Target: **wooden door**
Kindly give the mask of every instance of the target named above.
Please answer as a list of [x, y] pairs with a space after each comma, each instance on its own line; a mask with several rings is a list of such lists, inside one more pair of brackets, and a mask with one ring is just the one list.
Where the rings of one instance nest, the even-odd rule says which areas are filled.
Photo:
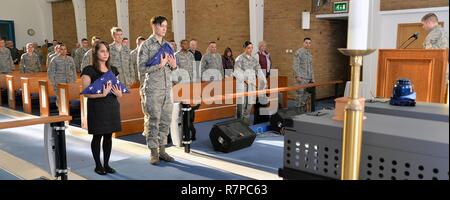
[[[411, 42], [412, 42], [407, 48], [408, 49], [423, 49], [423, 43], [428, 33], [422, 27], [422, 23], [403, 23], [405, 24], [400, 24], [398, 25], [397, 38], [397, 48], [399, 49], [403, 42], [404, 44], [402, 48], [403, 50], [405, 46]], [[404, 43], [409, 37], [415, 33], [416, 32], [420, 33], [417, 40], [413, 42], [413, 38], [411, 38], [408, 42]], [[443, 28], [444, 24], [443, 22], [439, 22], [439, 23]]]

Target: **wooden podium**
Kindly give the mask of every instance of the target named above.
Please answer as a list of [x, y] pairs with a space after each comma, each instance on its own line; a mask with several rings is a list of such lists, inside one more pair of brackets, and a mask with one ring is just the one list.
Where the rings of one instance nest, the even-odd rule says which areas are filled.
[[417, 95], [417, 101], [439, 103], [445, 103], [447, 95], [446, 93], [447, 89], [446, 70], [448, 62], [448, 49], [424, 50], [426, 49], [408, 49], [404, 50], [394, 49], [380, 49], [379, 52], [378, 68], [377, 85], [377, 97], [391, 98], [392, 94], [392, 89], [397, 79], [402, 78], [406, 78], [411, 80], [413, 84], [413, 87]]

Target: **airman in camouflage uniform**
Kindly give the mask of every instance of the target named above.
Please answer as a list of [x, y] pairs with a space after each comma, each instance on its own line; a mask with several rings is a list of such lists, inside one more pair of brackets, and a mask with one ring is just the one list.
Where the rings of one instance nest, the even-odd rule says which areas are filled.
[[[236, 90], [238, 93], [243, 92], [248, 92], [255, 91], [256, 87], [256, 77], [258, 77], [258, 89], [263, 89], [267, 86], [267, 81], [259, 63], [257, 59], [252, 56], [253, 46], [252, 42], [246, 41], [244, 44], [245, 52], [238, 56], [235, 63], [233, 75], [236, 79]], [[245, 123], [249, 124], [249, 118], [251, 113], [252, 107], [256, 102], [256, 96], [250, 97], [239, 97], [237, 100], [237, 118], [242, 119]]]
[[5, 40], [4, 40], [0, 38], [0, 73], [10, 73], [15, 67], [12, 59], [11, 54], [9, 49], [5, 47]]
[[40, 72], [40, 60], [38, 55], [34, 52], [34, 48], [32, 43], [28, 43], [26, 46], [27, 50], [27, 52], [23, 54], [22, 55], [20, 60], [19, 67], [21, 73], [33, 73]]
[[423, 45], [425, 49], [444, 49], [448, 48], [448, 44], [449, 42], [448, 37], [448, 33], [438, 24], [438, 20], [437, 16], [433, 13], [429, 13], [422, 18], [422, 24], [424, 29], [429, 32], [425, 39], [424, 43]]
[[[304, 39], [303, 47], [297, 50], [294, 55], [293, 61], [293, 65], [294, 75], [296, 82], [300, 85], [302, 85], [314, 82], [314, 75], [312, 61], [312, 55], [310, 51], [311, 41], [309, 37]], [[310, 94], [303, 89], [299, 89], [297, 92], [297, 102], [296, 107], [302, 111], [306, 111], [306, 101], [310, 98]]]
[[35, 52], [38, 56], [40, 61], [41, 66], [43, 63], [44, 65], [46, 60], [43, 57], [43, 53], [41, 47], [39, 47], [37, 42], [33, 42], [34, 54]]
[[134, 71], [130, 65], [130, 49], [126, 46], [122, 45], [122, 31], [119, 27], [114, 27], [111, 29], [111, 33], [114, 40], [114, 42], [109, 45], [110, 51], [110, 59], [109, 64], [117, 68], [120, 75], [118, 79], [128, 87], [130, 87], [134, 82], [134, 78], [135, 74]]
[[[193, 74], [194, 66], [195, 59], [193, 54], [188, 49], [189, 45], [187, 40], [183, 40], [181, 45], [182, 47], [184, 42], [187, 48], [186, 49], [182, 49], [175, 54], [176, 59], [178, 68], [177, 73], [173, 73], [173, 81], [176, 82], [186, 83], [191, 82], [194, 80]], [[182, 72], [187, 72], [188, 76], [184, 76], [187, 74], [181, 74]]]
[[48, 75], [48, 78], [52, 84], [54, 90], [54, 94], [58, 97], [58, 92], [57, 87], [59, 83], [72, 83], [76, 81], [76, 70], [74, 61], [72, 57], [68, 56], [67, 55], [67, 50], [65, 46], [61, 44], [59, 51], [61, 52], [59, 56], [54, 57], [51, 61], [47, 71]]
[[46, 67], [47, 65], [47, 69], [50, 64], [51, 60], [55, 57], [59, 55], [59, 49], [60, 45], [59, 44], [55, 46], [54, 49], [55, 49], [54, 52], [53, 52], [50, 54], [48, 54], [47, 58]]
[[[427, 36], [424, 41], [423, 45], [425, 49], [448, 49], [449, 43], [449, 37], [447, 31], [439, 25], [438, 18], [435, 13], [429, 13], [422, 18], [422, 24], [424, 29], [429, 32]], [[447, 63], [446, 70], [446, 80], [448, 80], [449, 68]]]
[[167, 137], [169, 133], [169, 127], [171, 122], [172, 108], [172, 83], [171, 78], [172, 70], [177, 67], [175, 58], [170, 55], [166, 55], [166, 57], [161, 59], [161, 63], [157, 65], [146, 67], [146, 62], [154, 57], [162, 46], [169, 43], [162, 38], [165, 36], [167, 29], [167, 19], [162, 16], [152, 17], [151, 22], [153, 30], [153, 34], [139, 47], [138, 58], [138, 62], [140, 77], [145, 77], [143, 83], [140, 87], [142, 108], [144, 108], [144, 131], [143, 133], [146, 137], [147, 145], [151, 152], [151, 156], [150, 163], [154, 165], [158, 165], [160, 159], [170, 162], [175, 160], [165, 152], [165, 146], [167, 143]]
[[202, 81], [213, 81], [222, 80], [224, 77], [224, 72], [222, 60], [222, 56], [217, 52], [217, 46], [215, 42], [211, 42], [208, 48], [208, 52], [202, 57], [201, 62], [201, 69]]
[[74, 54], [73, 56], [75, 64], [77, 71], [77, 72], [81, 72], [81, 66], [83, 58], [86, 52], [90, 49], [89, 46], [88, 40], [85, 38], [83, 38], [82, 41], [82, 46], [80, 48], [76, 49]]
[[137, 65], [138, 55], [138, 51], [139, 47], [145, 40], [146, 39], [140, 36], [136, 39], [136, 48], [130, 52], [130, 65], [134, 72], [135, 72], [134, 77], [134, 82], [139, 82], [141, 86], [143, 84], [142, 82], [144, 79], [145, 74], [142, 74], [143, 78], [139, 78], [139, 69]]
[[93, 64], [93, 58], [92, 49], [90, 49], [84, 54], [80, 67], [81, 72], [84, 68], [85, 67]]
[[[91, 48], [84, 54], [81, 62], [80, 69], [82, 71], [84, 67], [88, 66], [89, 65], [93, 65], [93, 59], [92, 48]], [[93, 48], [96, 44], [96, 43], [100, 41], [100, 37], [96, 36], [93, 36], [91, 40], [91, 45]]]

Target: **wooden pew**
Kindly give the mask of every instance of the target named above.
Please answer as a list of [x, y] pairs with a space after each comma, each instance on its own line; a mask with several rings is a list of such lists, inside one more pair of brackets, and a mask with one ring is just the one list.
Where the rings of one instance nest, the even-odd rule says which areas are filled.
[[58, 88], [59, 94], [58, 93], [59, 99], [58, 97], [59, 113], [61, 115], [70, 115], [70, 102], [73, 100], [80, 100], [81, 84], [81, 79], [77, 79], [75, 83], [62, 83], [58, 84]]
[[[8, 74], [1, 74], [0, 72], [0, 89], [2, 90], [6, 90], [4, 91], [8, 90], [8, 85], [6, 80], [6, 76], [9, 75], [14, 74], [18, 74], [18, 72], [16, 71], [14, 71]], [[1, 94], [0, 96], [0, 104], [1, 104], [3, 103], [1, 102], [6, 100], [2, 100]]]
[[[235, 81], [231, 78], [227, 78], [230, 84], [228, 87], [224, 84], [226, 80], [220, 81], [206, 82], [196, 83], [192, 83], [178, 84], [174, 86], [172, 91], [174, 100], [176, 102], [178, 97], [183, 97], [183, 92], [189, 91], [190, 95], [190, 98], [194, 99], [193, 105], [200, 103], [200, 107], [196, 112], [195, 122], [202, 122], [233, 117], [236, 113], [236, 106], [235, 101], [232, 100], [230, 103], [222, 102], [218, 103], [214, 102], [207, 102], [201, 101], [203, 92], [212, 88], [221, 89], [221, 94], [228, 94], [236, 92]], [[208, 95], [219, 95], [216, 93], [220, 91], [209, 91], [212, 92]]]
[[[210, 102], [201, 101], [201, 104], [198, 110], [196, 110], [195, 123], [215, 120], [227, 118], [232, 118], [236, 116], [236, 99], [229, 99], [232, 103], [223, 102], [219, 104], [210, 104]], [[177, 97], [183, 97], [182, 91], [186, 91], [190, 87], [191, 94], [190, 98], [195, 101], [200, 102], [201, 94], [193, 94], [193, 87], [201, 87], [201, 90], [205, 89], [205, 87], [214, 87], [214, 85], [222, 85], [222, 94], [214, 94], [217, 95], [223, 95], [232, 94], [236, 92], [236, 82], [234, 79], [232, 82], [233, 88], [226, 91], [225, 87], [228, 87], [224, 84], [225, 80], [223, 81], [207, 82], [198, 83], [194, 83], [188, 86], [190, 84], [178, 84], [174, 86], [173, 90], [174, 100], [178, 101]], [[278, 76], [278, 87], [287, 87], [287, 82], [288, 78], [285, 76]], [[287, 91], [282, 92], [282, 106], [287, 107], [288, 98]], [[278, 96], [273, 99], [268, 99], [272, 102], [278, 100]], [[270, 80], [268, 80], [268, 85], [270, 85]]]
[[[113, 137], [118, 137], [131, 134], [137, 133], [143, 131], [144, 117], [141, 106], [139, 88], [133, 87], [129, 89], [130, 93], [124, 95], [118, 99], [120, 104], [121, 121], [122, 131], [120, 132], [113, 133]], [[82, 128], [87, 129], [87, 98], [82, 95], [80, 96], [81, 118]]]
[[17, 77], [17, 76], [12, 74], [8, 74], [7, 76], [6, 74], [7, 93], [8, 99], [8, 104], [9, 108], [14, 109], [16, 108], [16, 102], [15, 95], [16, 89], [20, 88], [20, 81]]
[[50, 116], [50, 97], [52, 96], [56, 96], [54, 95], [54, 91], [53, 89], [49, 89], [49, 81], [47, 80], [40, 80], [38, 81], [39, 89], [39, 96], [40, 112], [40, 116]]
[[141, 106], [140, 95], [139, 88], [129, 88], [130, 93], [124, 95], [120, 98], [118, 98], [120, 105], [120, 109], [121, 121], [122, 131], [113, 134], [114, 137], [118, 137], [131, 134], [138, 133], [143, 131], [144, 117]]
[[[0, 72], [0, 92], [3, 90], [6, 90], [7, 86], [6, 81], [6, 74], [1, 74]], [[4, 104], [3, 103], [1, 92], [0, 94], [0, 105]]]
[[[1, 74], [0, 72], [0, 89], [7, 91], [8, 89], [8, 83], [6, 79], [6, 76], [9, 75], [14, 75], [19, 73], [16, 71], [14, 71], [8, 74]], [[3, 104], [3, 101], [6, 101], [10, 98], [5, 99], [7, 100], [2, 99], [1, 95], [0, 97], [0, 103]]]
[[42, 80], [48, 80], [47, 74], [45, 73], [38, 73], [33, 75], [27, 76], [23, 76], [19, 79], [21, 79], [22, 99], [23, 109], [25, 113], [27, 113], [31, 114], [32, 112], [32, 98], [31, 94], [37, 94], [40, 92], [39, 81]]
[[45, 72], [33, 73], [29, 73], [25, 74], [15, 71], [10, 74], [6, 74], [6, 81], [8, 96], [8, 104], [11, 109], [15, 109], [16, 107], [16, 102], [15, 95], [18, 94], [19, 90], [22, 89], [21, 77], [30, 77], [28, 78], [35, 77], [39, 77], [44, 78], [47, 76]]

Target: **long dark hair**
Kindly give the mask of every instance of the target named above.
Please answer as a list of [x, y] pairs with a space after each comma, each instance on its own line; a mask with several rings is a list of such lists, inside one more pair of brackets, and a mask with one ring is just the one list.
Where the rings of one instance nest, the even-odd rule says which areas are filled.
[[[106, 48], [109, 53], [110, 51], [109, 46], [106, 42], [102, 41], [98, 41], [100, 42], [96, 43], [93, 49], [93, 65], [94, 69], [98, 71], [98, 72], [102, 72], [100, 70], [100, 62], [98, 58], [98, 52], [103, 44]], [[110, 61], [110, 57], [109, 55], [107, 62], [106, 60], [106, 65], [108, 69], [109, 70], [110, 70], [109, 61]]]
[[[230, 47], [228, 47], [224, 50], [224, 54], [223, 55], [225, 58], [230, 58], [234, 60], [232, 51]], [[228, 52], [231, 52], [231, 56], [229, 57], [228, 56]]]

